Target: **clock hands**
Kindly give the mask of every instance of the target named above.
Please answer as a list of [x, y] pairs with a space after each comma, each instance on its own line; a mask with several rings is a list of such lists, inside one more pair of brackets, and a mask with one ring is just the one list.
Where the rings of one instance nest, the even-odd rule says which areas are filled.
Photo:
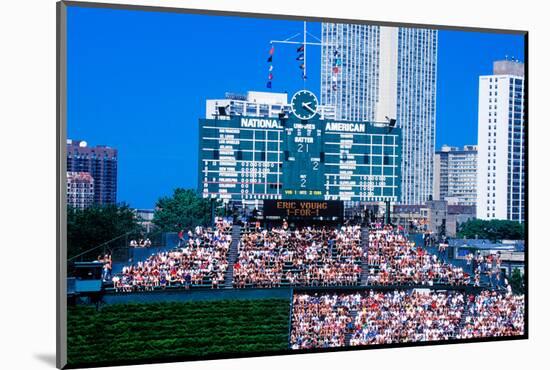
[[302, 107], [303, 107], [310, 111], [310, 112], [315, 114], [316, 112], [315, 110], [310, 107], [311, 103], [312, 102], [304, 103], [306, 102], [302, 102]]

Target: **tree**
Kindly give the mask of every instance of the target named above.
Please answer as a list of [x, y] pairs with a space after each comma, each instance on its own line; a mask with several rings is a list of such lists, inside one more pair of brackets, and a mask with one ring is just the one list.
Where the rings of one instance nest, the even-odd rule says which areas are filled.
[[196, 191], [189, 189], [176, 188], [172, 196], [168, 197], [163, 197], [158, 200], [156, 204], [156, 208], [153, 219], [154, 224], [164, 231], [178, 231], [183, 228], [187, 228], [194, 227], [198, 225], [205, 225], [211, 222], [211, 209], [210, 201], [199, 196]]
[[[125, 204], [118, 205], [97, 205], [84, 209], [80, 209], [68, 207], [67, 214], [67, 232], [68, 254], [69, 259], [83, 252], [127, 233], [138, 235], [141, 231], [141, 227], [138, 222], [133, 211]], [[103, 250], [94, 250], [84, 256], [87, 259], [97, 257]]]
[[524, 225], [518, 222], [506, 220], [485, 220], [475, 219], [473, 220], [469, 220], [461, 225], [457, 234], [457, 237], [462, 238], [470, 238], [487, 239], [494, 241], [505, 239], [518, 240], [524, 239], [525, 234]]
[[510, 284], [512, 288], [513, 293], [516, 294], [524, 294], [525, 288], [524, 277], [523, 275], [518, 268], [514, 268], [510, 277]]

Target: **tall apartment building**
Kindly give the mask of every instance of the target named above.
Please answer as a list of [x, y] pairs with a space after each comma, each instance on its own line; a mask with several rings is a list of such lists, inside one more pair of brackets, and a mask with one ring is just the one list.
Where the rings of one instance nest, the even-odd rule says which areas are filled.
[[524, 71], [524, 64], [518, 61], [505, 60], [493, 62], [493, 75], [479, 76], [478, 147], [478, 174], [477, 217], [484, 219], [504, 219], [522, 222], [525, 220], [525, 166]]
[[67, 204], [74, 208], [83, 209], [91, 206], [94, 202], [94, 178], [87, 172], [67, 172]]
[[[287, 114], [291, 111], [287, 93], [278, 93], [249, 91], [245, 94], [240, 94], [226, 93], [225, 99], [209, 99], [206, 103], [206, 119], [214, 119], [219, 112], [219, 108], [224, 108], [227, 114], [241, 116], [270, 117], [278, 117], [281, 112]], [[335, 118], [334, 107], [330, 106], [320, 106], [319, 111], [320, 117], [326, 119]]]
[[94, 182], [94, 192], [93, 203], [102, 205], [105, 204], [115, 204], [117, 197], [117, 163], [118, 153], [117, 149], [106, 146], [89, 147], [85, 141], [78, 141], [67, 139], [67, 172], [86, 172], [90, 174]]
[[454, 147], [443, 145], [441, 150], [435, 152], [434, 165], [434, 200], [450, 200], [453, 204], [475, 206], [477, 198], [477, 146], [473, 145], [467, 145], [462, 148]]
[[398, 127], [402, 128], [402, 204], [422, 204], [433, 195], [433, 160], [435, 148], [437, 48], [438, 35], [437, 30], [374, 26], [366, 25], [323, 23], [322, 27], [321, 78], [321, 104], [334, 106], [337, 120], [386, 122], [388, 118], [396, 118]]

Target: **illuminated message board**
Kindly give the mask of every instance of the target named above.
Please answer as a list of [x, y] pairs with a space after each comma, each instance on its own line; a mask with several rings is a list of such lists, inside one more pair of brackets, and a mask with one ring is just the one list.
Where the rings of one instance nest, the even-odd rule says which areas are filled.
[[343, 217], [343, 201], [337, 201], [292, 200], [263, 200], [263, 215], [268, 217], [297, 218], [327, 217], [325, 218], [339, 217]]

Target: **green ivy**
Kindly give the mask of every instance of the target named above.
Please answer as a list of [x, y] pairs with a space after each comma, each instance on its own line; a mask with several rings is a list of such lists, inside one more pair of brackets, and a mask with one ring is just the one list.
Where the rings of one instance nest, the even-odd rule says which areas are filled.
[[70, 365], [81, 365], [119, 361], [138, 360], [184, 356], [200, 356], [222, 354], [244, 354], [262, 351], [286, 350], [288, 341], [288, 327], [289, 301], [282, 299], [266, 299], [264, 300], [243, 300], [178, 303], [124, 304], [103, 306], [98, 312], [94, 307], [86, 306], [69, 307], [68, 312], [68, 360]]

